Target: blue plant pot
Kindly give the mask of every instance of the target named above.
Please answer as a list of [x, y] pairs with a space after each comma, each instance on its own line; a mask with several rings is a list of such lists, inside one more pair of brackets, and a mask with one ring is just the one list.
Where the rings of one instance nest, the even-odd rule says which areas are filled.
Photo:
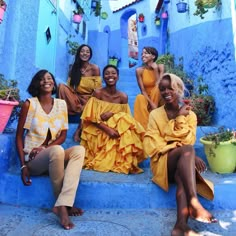
[[187, 3], [183, 2], [180, 2], [176, 4], [177, 6], [177, 11], [180, 13], [185, 13], [187, 10]]
[[166, 4], [170, 3], [170, 0], [164, 0], [165, 5]]

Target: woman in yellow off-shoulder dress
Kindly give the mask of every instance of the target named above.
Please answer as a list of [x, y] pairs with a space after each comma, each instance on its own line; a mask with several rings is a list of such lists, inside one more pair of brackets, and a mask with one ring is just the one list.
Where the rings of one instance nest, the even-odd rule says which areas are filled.
[[144, 128], [132, 117], [128, 103], [128, 98], [126, 94], [116, 89], [116, 85], [118, 78], [119, 71], [115, 66], [107, 65], [103, 71], [103, 77], [106, 84], [104, 88], [97, 89], [89, 100], [85, 107], [81, 117], [82, 121], [82, 127], [81, 145], [85, 145], [86, 153], [84, 168], [103, 172], [107, 172], [111, 171], [124, 174], [133, 173], [140, 173], [144, 171], [137, 165], [145, 159], [142, 141], [144, 133]]
[[[69, 74], [69, 78], [66, 85], [61, 83], [58, 88], [58, 97], [66, 101], [69, 115], [74, 115], [81, 114], [88, 100], [92, 95], [93, 91], [98, 88], [102, 87], [102, 80], [100, 76], [100, 70], [98, 66], [89, 62], [92, 56], [92, 51], [91, 47], [83, 43], [78, 49], [75, 57], [75, 61]], [[77, 130], [74, 135], [74, 140], [79, 142], [80, 138], [81, 127], [79, 123]]]
[[151, 168], [153, 175], [153, 182], [158, 185], [166, 191], [168, 191], [169, 183], [175, 182], [177, 185], [176, 195], [177, 207], [177, 220], [171, 234], [172, 236], [179, 235], [199, 235], [189, 227], [187, 223], [189, 217], [202, 222], [209, 223], [213, 223], [217, 221], [200, 203], [197, 196], [197, 192], [204, 197], [210, 200], [214, 198], [213, 188], [213, 184], [209, 181], [201, 177], [200, 173], [206, 170], [206, 166], [202, 159], [196, 156], [193, 145], [196, 139], [196, 133], [197, 119], [195, 113], [191, 111], [191, 106], [181, 104], [181, 99], [184, 93], [184, 85], [182, 80], [174, 74], [164, 74], [159, 83], [159, 89], [165, 105], [155, 109], [150, 113], [148, 127], [144, 139], [144, 148], [146, 152], [151, 158]]

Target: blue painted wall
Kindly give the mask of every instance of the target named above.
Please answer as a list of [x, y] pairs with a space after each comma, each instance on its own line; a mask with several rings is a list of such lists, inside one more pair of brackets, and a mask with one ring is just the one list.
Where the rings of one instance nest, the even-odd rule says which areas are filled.
[[[161, 54], [167, 52], [174, 54], [176, 58], [184, 56], [184, 67], [191, 75], [194, 80], [201, 74], [209, 85], [209, 93], [215, 97], [216, 103], [216, 112], [214, 118], [214, 124], [236, 127], [235, 112], [236, 100], [234, 95], [236, 91], [235, 79], [236, 75], [234, 38], [231, 11], [231, 4], [233, 0], [222, 0], [222, 6], [220, 10], [210, 9], [203, 20], [193, 14], [196, 8], [193, 1], [189, 1], [189, 11], [185, 13], [178, 13], [176, 9], [176, 2], [172, 1], [163, 7], [168, 11], [169, 19], [162, 22], [158, 28], [154, 23], [157, 0], [142, 1], [113, 14], [107, 1], [102, 1], [102, 11], [108, 12], [108, 18], [104, 20], [92, 14], [83, 18], [85, 23], [76, 26], [71, 20], [73, 3], [64, 1], [64, 5], [56, 8], [56, 14], [52, 13], [52, 8], [48, 0], [25, 0], [24, 2], [15, 0], [6, 1], [8, 5], [4, 20], [0, 26], [0, 71], [9, 79], [16, 79], [19, 83], [22, 99], [28, 97], [26, 89], [34, 73], [39, 69], [45, 66], [50, 68], [55, 75], [58, 82], [66, 82], [69, 64], [73, 62], [74, 58], [68, 54], [66, 40], [69, 34], [73, 35], [75, 40], [81, 44], [85, 42], [89, 44], [93, 50], [92, 62], [98, 64], [101, 70], [108, 62], [109, 55], [116, 55], [121, 57], [120, 68], [125, 77], [125, 69], [133, 73], [128, 73], [135, 85], [136, 82], [134, 68], [128, 69], [128, 45], [125, 33], [128, 17], [134, 13], [142, 13], [146, 16], [144, 23], [137, 22], [138, 30], [139, 61], [137, 66], [141, 65], [141, 59], [140, 55], [143, 47], [148, 45], [156, 47]], [[52, 17], [56, 17], [56, 31], [52, 38], [53, 48], [50, 52], [50, 60], [47, 52], [37, 54], [37, 46], [46, 38], [38, 36], [42, 18], [45, 25]], [[86, 31], [83, 38], [82, 34], [84, 29], [82, 25], [86, 25]], [[41, 63], [36, 59], [40, 57]]]

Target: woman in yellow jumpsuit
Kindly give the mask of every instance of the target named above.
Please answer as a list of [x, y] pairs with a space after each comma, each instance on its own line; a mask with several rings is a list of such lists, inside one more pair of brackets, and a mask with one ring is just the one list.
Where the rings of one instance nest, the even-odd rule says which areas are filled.
[[150, 111], [156, 108], [162, 104], [160, 100], [161, 100], [160, 93], [157, 84], [164, 72], [164, 65], [159, 64], [155, 63], [158, 56], [158, 53], [156, 49], [152, 47], [144, 47], [142, 53], [142, 60], [144, 64], [143, 66], [136, 69], [136, 76], [137, 80], [141, 93], [137, 95], [134, 105], [134, 118], [146, 129], [147, 127], [148, 119]]
[[216, 220], [200, 203], [197, 196], [197, 192], [204, 197], [210, 200], [214, 198], [213, 189], [213, 184], [209, 181], [202, 178], [200, 173], [206, 170], [206, 166], [202, 159], [196, 156], [193, 145], [196, 139], [196, 131], [197, 121], [195, 113], [191, 111], [191, 106], [181, 104], [181, 99], [184, 93], [184, 84], [180, 78], [173, 74], [164, 74], [159, 84], [160, 93], [165, 103], [165, 105], [155, 109], [150, 113], [148, 127], [144, 139], [144, 149], [151, 158], [151, 167], [153, 175], [152, 181], [168, 192], [169, 182], [175, 182], [177, 185], [176, 199], [177, 203], [177, 220], [171, 234], [172, 236], [179, 235], [198, 235], [187, 224], [189, 217], [202, 222], [209, 223], [217, 222]]

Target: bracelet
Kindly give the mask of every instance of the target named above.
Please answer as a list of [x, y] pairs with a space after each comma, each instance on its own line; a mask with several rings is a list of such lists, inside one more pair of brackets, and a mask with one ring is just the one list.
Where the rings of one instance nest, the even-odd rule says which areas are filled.
[[20, 169], [22, 170], [28, 166], [24, 165], [23, 166], [22, 165]]

